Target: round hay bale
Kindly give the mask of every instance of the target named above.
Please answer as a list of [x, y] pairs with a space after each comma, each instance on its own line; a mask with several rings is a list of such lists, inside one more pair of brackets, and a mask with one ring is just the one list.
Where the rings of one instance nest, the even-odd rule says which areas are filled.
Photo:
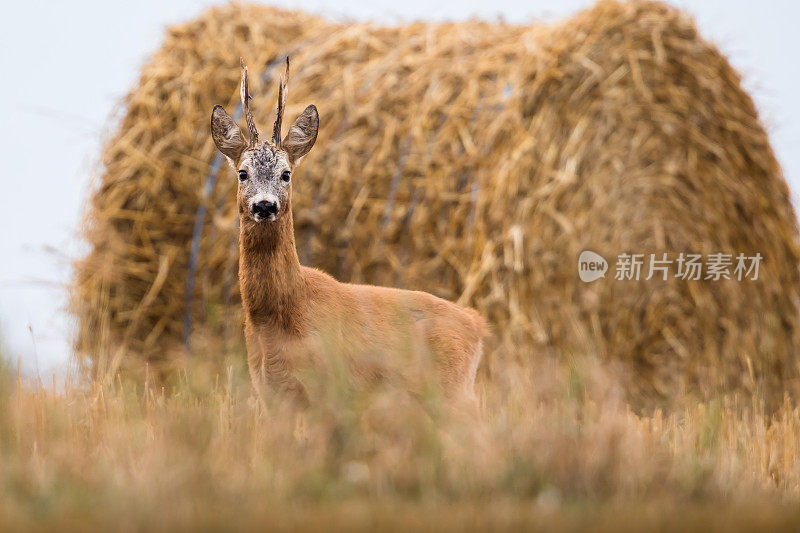
[[[241, 334], [236, 275], [236, 179], [215, 153], [206, 124], [213, 104], [236, 107], [239, 55], [248, 59], [252, 75], [256, 122], [270, 125], [276, 96], [277, 65], [288, 52], [293, 62], [287, 121], [313, 102], [322, 114], [318, 142], [298, 172], [294, 187], [295, 232], [301, 263], [318, 267], [345, 281], [386, 284], [423, 290], [479, 308], [491, 321], [495, 333], [488, 371], [501, 354], [523, 358], [585, 354], [623, 363], [631, 399], [664, 399], [690, 390], [704, 396], [734, 390], [761, 390], [774, 397], [796, 390], [798, 375], [798, 234], [788, 190], [752, 103], [725, 57], [700, 37], [690, 17], [661, 3], [604, 1], [559, 25], [530, 27], [478, 22], [381, 27], [369, 24], [339, 25], [298, 13], [244, 5], [213, 9], [189, 24], [174, 27], [127, 99], [127, 115], [104, 151], [105, 167], [88, 212], [87, 236], [92, 251], [77, 264], [73, 305], [79, 319], [78, 351], [116, 368], [123, 353], [156, 362], [185, 340], [189, 316], [196, 336], [237, 340]], [[674, 258], [680, 253], [763, 255], [758, 281], [663, 279], [615, 281], [613, 262], [620, 253], [667, 254]], [[577, 257], [588, 248], [613, 263], [606, 278], [587, 285], [578, 279]]]

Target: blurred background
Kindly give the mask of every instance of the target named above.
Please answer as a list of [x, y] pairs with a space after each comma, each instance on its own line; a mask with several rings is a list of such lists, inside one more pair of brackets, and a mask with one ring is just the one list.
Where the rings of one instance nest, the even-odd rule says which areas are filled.
[[[166, 26], [191, 19], [215, 2], [188, 0], [161, 2], [144, 0], [126, 5], [97, 1], [17, 3], [13, 15], [4, 17], [0, 43], [6, 52], [0, 60], [7, 79], [0, 89], [5, 108], [1, 139], [7, 155], [0, 212], [0, 337], [5, 355], [20, 362], [24, 373], [62, 372], [70, 360], [72, 324], [65, 310], [71, 259], [84, 251], [77, 232], [97, 165], [101, 146], [120, 113], [120, 101], [138, 79], [140, 67], [161, 44]], [[792, 191], [795, 207], [800, 189], [800, 105], [795, 87], [800, 80], [800, 65], [792, 56], [800, 47], [800, 37], [794, 27], [800, 8], [794, 1], [770, 2], [755, 7], [748, 1], [699, 0], [669, 2], [693, 14], [704, 37], [713, 41], [743, 75], [745, 89], [753, 96]], [[462, 20], [474, 17], [518, 23], [558, 20], [594, 3], [590, 1], [500, 0], [493, 2], [441, 0], [410, 0], [399, 3], [386, 0], [357, 0], [332, 6], [321, 1], [297, 2], [276, 1], [274, 5], [320, 14], [335, 20], [369, 20], [389, 24], [418, 20]]]

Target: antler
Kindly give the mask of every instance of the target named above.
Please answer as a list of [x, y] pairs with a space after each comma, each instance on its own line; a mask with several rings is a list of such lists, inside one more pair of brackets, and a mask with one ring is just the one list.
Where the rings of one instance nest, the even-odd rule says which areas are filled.
[[282, 120], [286, 104], [288, 90], [289, 68], [289, 58], [287, 54], [286, 61], [286, 66], [285, 75], [281, 75], [278, 97], [277, 115], [273, 129], [272, 143], [279, 149], [281, 145], [281, 132]]
[[241, 86], [240, 91], [243, 111], [245, 116], [250, 136], [249, 148], [254, 148], [258, 142], [258, 133], [249, 105], [251, 97], [249, 93], [248, 80], [248, 71], [243, 58], [240, 58], [241, 72]]

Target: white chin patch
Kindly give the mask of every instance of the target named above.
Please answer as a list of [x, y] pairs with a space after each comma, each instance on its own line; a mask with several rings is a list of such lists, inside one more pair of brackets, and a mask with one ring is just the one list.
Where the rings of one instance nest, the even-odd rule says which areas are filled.
[[260, 223], [265, 222], [272, 222], [276, 220], [276, 216], [272, 214], [268, 215], [267, 217], [263, 217], [257, 214], [252, 214], [253, 218], [256, 222]]

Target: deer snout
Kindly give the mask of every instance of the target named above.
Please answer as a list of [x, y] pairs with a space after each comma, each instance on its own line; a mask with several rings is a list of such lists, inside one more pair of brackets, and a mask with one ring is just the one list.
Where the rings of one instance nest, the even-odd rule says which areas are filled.
[[261, 200], [252, 204], [251, 208], [251, 212], [257, 220], [264, 219], [274, 219], [277, 215], [279, 211], [279, 205], [277, 201], [267, 200]]

